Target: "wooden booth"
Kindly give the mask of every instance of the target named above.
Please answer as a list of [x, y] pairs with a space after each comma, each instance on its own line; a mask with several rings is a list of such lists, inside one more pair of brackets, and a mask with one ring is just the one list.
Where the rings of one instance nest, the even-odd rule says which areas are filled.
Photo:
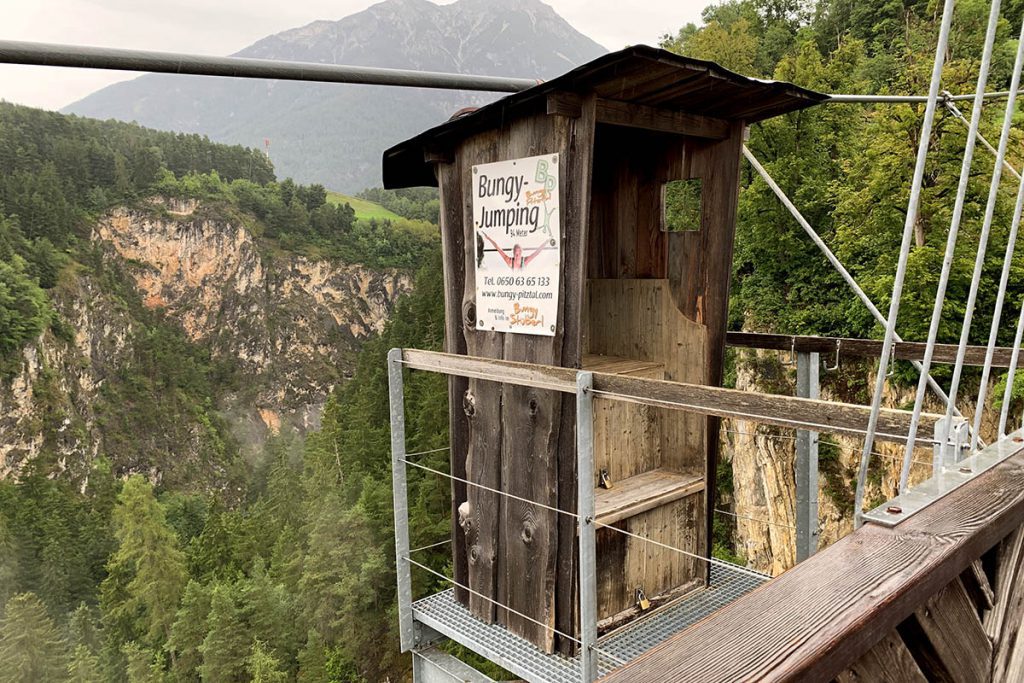
[[[747, 124], [814, 105], [826, 97], [785, 83], [750, 80], [710, 63], [647, 47], [633, 47], [601, 57], [558, 78], [455, 118], [385, 152], [383, 181], [388, 188], [435, 185], [440, 188], [447, 352], [717, 386], [722, 376], [741, 149]], [[554, 631], [577, 633], [575, 519], [535, 505], [456, 482], [453, 486], [453, 562], [458, 597], [479, 619], [498, 622], [547, 651], [572, 649], [571, 642], [559, 643]], [[718, 438], [716, 417], [595, 398], [596, 520], [701, 556], [708, 555]], [[576, 511], [575, 405], [570, 395], [459, 377], [450, 379], [451, 471], [457, 477], [561, 510]], [[597, 545], [599, 619], [605, 629], [707, 582], [707, 563], [599, 527]], [[540, 624], [494, 606], [503, 603]]]

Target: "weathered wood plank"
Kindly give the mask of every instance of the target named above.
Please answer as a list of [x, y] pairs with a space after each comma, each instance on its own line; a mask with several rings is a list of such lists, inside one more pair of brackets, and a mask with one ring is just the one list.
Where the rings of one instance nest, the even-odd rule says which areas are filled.
[[964, 586], [979, 612], [991, 610], [995, 604], [995, 596], [987, 576], [982, 566], [982, 560], [978, 559], [971, 563], [961, 576], [961, 580]]
[[605, 677], [608, 682], [683, 681], [690, 683], [754, 681], [830, 680], [852, 665], [938, 591], [957, 578], [966, 567], [1024, 521], [1024, 452], [1020, 452], [893, 529], [868, 524], [787, 572]]
[[[472, 356], [500, 357], [504, 334], [478, 329], [476, 324], [475, 291], [476, 240], [473, 225], [471, 164], [496, 161], [500, 154], [497, 135], [493, 134], [475, 136], [463, 144], [459, 152], [463, 245], [461, 270], [464, 274], [461, 300], [457, 306], [446, 307], [446, 316], [461, 324], [466, 341], [466, 352]], [[477, 487], [467, 487], [466, 506], [460, 515], [465, 535], [469, 586], [474, 592], [468, 594], [468, 606], [474, 615], [488, 623], [503, 616], [496, 611], [495, 601], [500, 601], [498, 555], [501, 546], [499, 516], [503, 501], [500, 496]], [[466, 418], [468, 445], [465, 461], [467, 481], [501, 490], [501, 433], [502, 385], [470, 378], [461, 405]]]
[[729, 122], [723, 119], [686, 112], [602, 98], [597, 100], [597, 122], [602, 123], [718, 140], [729, 136]]
[[[445, 304], [447, 310], [461, 310], [465, 289], [464, 254], [465, 247], [462, 220], [461, 165], [440, 163], [435, 168], [440, 191], [440, 222]], [[452, 475], [461, 479], [466, 479], [466, 457], [470, 446], [466, 414], [460, 407], [469, 388], [467, 377], [448, 376], [450, 467]], [[467, 500], [466, 484], [452, 479], [452, 549], [453, 575], [457, 599], [464, 604], [469, 603], [469, 592], [461, 587], [469, 584], [466, 537], [460, 525], [459, 506]], [[445, 319], [445, 351], [454, 354], [465, 355], [467, 350], [462, 318], [458, 315], [447, 315]]]
[[929, 683], [898, 633], [894, 631], [886, 635], [882, 640], [859, 659], [847, 670], [837, 676], [837, 683]]
[[997, 599], [993, 610], [985, 615], [983, 621], [988, 635], [993, 642], [1000, 642], [1003, 638], [1003, 631], [1007, 623], [1007, 618], [1012, 602], [1014, 587], [1022, 580], [1020, 574], [1024, 560], [1024, 529], [1017, 529], [999, 543], [996, 554], [997, 559], [994, 592]]
[[992, 661], [992, 644], [985, 632], [973, 602], [958, 577], [940, 590], [915, 611], [914, 618], [929, 642], [940, 664], [950, 679], [954, 681], [985, 681], [989, 677]]
[[[839, 356], [873, 358], [880, 357], [883, 343], [879, 340], [741, 332], [727, 332], [726, 343], [731, 347], [803, 352], [817, 352], [822, 354], [831, 365], [838, 348]], [[923, 360], [926, 344], [922, 342], [911, 342], [904, 341], [893, 343], [893, 357], [903, 360]], [[933, 353], [933, 363], [954, 363], [956, 358], [958, 347], [954, 344], [936, 344]], [[986, 353], [986, 346], [967, 346], [964, 363], [968, 365], [983, 366]], [[994, 367], [1008, 367], [1012, 351], [1011, 347], [995, 347], [992, 363]]]
[[[644, 378], [594, 373], [594, 390], [606, 398], [723, 417], [739, 417], [790, 428], [813, 427], [822, 432], [863, 434], [870, 409], [866, 406], [753, 392]], [[441, 353], [405, 349], [402, 357], [410, 368], [427, 370], [568, 393], [575, 392], [575, 369], [451, 355]], [[877, 439], [885, 441], [905, 441], [911, 412], [883, 408], [879, 416]], [[940, 415], [921, 413], [919, 444], [930, 445], [931, 441], [925, 435], [931, 433]]]
[[1016, 683], [1024, 679], [1024, 528], [1020, 528], [1001, 544], [997, 584], [997, 608], [988, 616], [994, 616], [993, 623], [986, 619], [986, 629], [989, 633], [996, 632], [993, 641], [995, 645], [992, 664], [992, 683]]
[[664, 469], [655, 469], [612, 484], [612, 489], [597, 489], [595, 502], [596, 520], [599, 524], [608, 525], [690, 495], [703, 491], [704, 485], [703, 473], [699, 476], [687, 475]]
[[[594, 146], [596, 131], [596, 95], [582, 97], [580, 117], [569, 120], [569, 136], [564, 168], [566, 196], [577, 199], [564, 205], [562, 250], [564, 283], [563, 287], [561, 319], [574, 321], [574, 325], [563, 327], [562, 357], [559, 365], [579, 368], [584, 350], [585, 305], [584, 289], [588, 245], [590, 241], [590, 216]], [[557, 562], [555, 590], [556, 611], [555, 628], [564, 633], [576, 634], [578, 617], [577, 582], [578, 551], [575, 541], [576, 520], [568, 515], [559, 515]], [[557, 503], [560, 509], [575, 512], [577, 491], [575, 432], [575, 401], [563, 401], [563, 427], [560, 431], [557, 447], [558, 459], [558, 478]], [[562, 653], [572, 653], [576, 647], [572, 640], [559, 637], [555, 644]], [[581, 290], [566, 297], [564, 293], [577, 282]]]

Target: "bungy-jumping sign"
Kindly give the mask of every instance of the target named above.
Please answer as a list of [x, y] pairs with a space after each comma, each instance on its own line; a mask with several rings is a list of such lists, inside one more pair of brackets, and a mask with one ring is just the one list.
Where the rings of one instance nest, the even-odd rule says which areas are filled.
[[560, 259], [559, 185], [558, 154], [550, 154], [472, 166], [473, 216], [476, 238], [476, 295], [477, 329], [482, 330], [554, 336], [557, 324]]

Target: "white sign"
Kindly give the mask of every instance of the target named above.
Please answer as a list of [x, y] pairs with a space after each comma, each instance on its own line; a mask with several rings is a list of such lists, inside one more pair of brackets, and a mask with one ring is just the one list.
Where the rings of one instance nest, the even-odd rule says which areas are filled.
[[559, 178], [557, 153], [479, 165], [472, 167], [473, 217], [476, 239], [476, 297], [477, 329], [482, 330], [553, 336], [556, 330], [560, 263]]

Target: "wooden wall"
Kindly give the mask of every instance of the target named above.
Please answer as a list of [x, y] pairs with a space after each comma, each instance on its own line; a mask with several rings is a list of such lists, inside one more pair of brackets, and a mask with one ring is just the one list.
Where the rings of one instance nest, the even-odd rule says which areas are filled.
[[[521, 114], [498, 129], [478, 133], [435, 156], [441, 199], [441, 224], [446, 296], [446, 349], [451, 353], [579, 368], [587, 345], [607, 354], [617, 345], [591, 322], [595, 313], [586, 311], [589, 280], [656, 281], [662, 325], [671, 325], [671, 334], [658, 338], [664, 379], [719, 384], [721, 379], [742, 124], [732, 125], [729, 139], [711, 143], [678, 136], [596, 123], [596, 98], [583, 97], [579, 109]], [[552, 629], [575, 634], [577, 617], [575, 519], [456, 482], [453, 486], [453, 544], [455, 580], [473, 590], [455, 592], [479, 619], [498, 622], [544, 649], [571, 651], [571, 642], [560, 643]], [[472, 216], [472, 165], [548, 153], [560, 153], [562, 254], [557, 335], [552, 338], [477, 330], [475, 304], [475, 239]], [[478, 380], [450, 379], [452, 474], [470, 481], [568, 511], [576, 509], [574, 403], [554, 393]], [[706, 553], [710, 533], [716, 439], [717, 420], [674, 413], [672, 420], [657, 419], [655, 440], [666, 463], [698, 473], [707, 482], [694, 500], [681, 500], [634, 522], [641, 533], [657, 528], [668, 539]], [[691, 177], [703, 179], [702, 222], [698, 232], [668, 234], [661, 230], [663, 182]], [[703, 569], [679, 558], [666, 562], [661, 580], [684, 582]], [[649, 552], [620, 543], [609, 552], [623, 554], [627, 567], [657, 560]], [[617, 331], [625, 341], [646, 325], [638, 318]], [[526, 620], [494, 605], [499, 601], [531, 617]]]
[[[500, 129], [477, 134], [460, 143], [449, 161], [436, 164], [442, 199], [441, 223], [445, 276], [447, 351], [478, 356], [579, 368], [581, 357], [582, 283], [587, 235], [592, 145], [594, 132], [594, 99], [584, 100], [580, 117], [538, 114], [516, 119]], [[554, 338], [477, 330], [475, 306], [475, 240], [472, 216], [472, 165], [550, 153], [560, 153], [562, 275], [560, 279], [558, 329]], [[574, 519], [473, 487], [453, 486], [455, 574], [455, 579], [491, 600], [461, 590], [459, 596], [477, 617], [489, 622], [497, 621], [547, 651], [555, 649], [554, 633], [542, 623], [566, 632], [574, 631]], [[471, 481], [548, 505], [575, 512], [575, 404], [556, 393], [478, 380], [453, 379], [450, 383], [452, 472]], [[495, 608], [493, 600], [506, 604], [541, 624]]]

